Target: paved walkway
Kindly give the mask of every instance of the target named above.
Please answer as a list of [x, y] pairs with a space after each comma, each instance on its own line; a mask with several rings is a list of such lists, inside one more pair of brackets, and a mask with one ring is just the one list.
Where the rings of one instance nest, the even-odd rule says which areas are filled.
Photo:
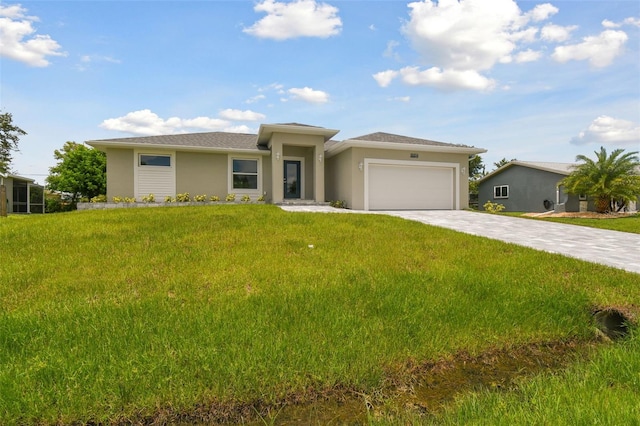
[[386, 214], [475, 235], [503, 241], [576, 258], [617, 268], [640, 274], [640, 234], [635, 234], [543, 221], [465, 211], [399, 211], [367, 212], [338, 209], [326, 206], [280, 206], [287, 211], [322, 212], [333, 213]]

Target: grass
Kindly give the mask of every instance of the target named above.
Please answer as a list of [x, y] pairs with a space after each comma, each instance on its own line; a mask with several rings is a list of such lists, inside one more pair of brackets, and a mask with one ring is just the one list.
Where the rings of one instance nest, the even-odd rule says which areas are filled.
[[523, 216], [523, 213], [519, 212], [511, 212], [509, 213], [499, 213], [502, 214], [530, 219], [548, 221], [583, 226], [601, 229], [632, 233], [640, 234], [640, 213], [624, 217], [606, 218], [586, 218], [564, 217], [546, 217], [540, 216], [536, 217], [530, 216]]
[[379, 387], [388, 368], [410, 360], [430, 360], [462, 350], [478, 353], [489, 348], [529, 342], [588, 336], [593, 332], [588, 312], [593, 305], [628, 305], [640, 303], [636, 274], [386, 216], [288, 213], [273, 206], [219, 206], [93, 211], [0, 220], [0, 240], [4, 242], [0, 275], [0, 424], [94, 422], [110, 422], [152, 416], [163, 408], [188, 412], [205, 404], [273, 402], [307, 390], [346, 386], [369, 393]]

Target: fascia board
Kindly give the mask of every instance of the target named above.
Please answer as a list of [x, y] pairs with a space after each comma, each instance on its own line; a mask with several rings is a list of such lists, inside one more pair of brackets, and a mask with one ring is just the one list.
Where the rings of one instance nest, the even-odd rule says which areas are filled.
[[487, 152], [486, 149], [470, 147], [444, 146], [439, 146], [401, 143], [393, 142], [385, 142], [356, 140], [348, 140], [337, 143], [326, 151], [325, 156], [329, 158], [347, 149], [356, 147], [361, 148], [395, 150], [409, 151], [447, 153], [464, 154], [478, 154]]
[[555, 169], [547, 168], [525, 162], [519, 161], [512, 161], [501, 167], [484, 176], [477, 181], [479, 182], [483, 182], [491, 177], [501, 173], [507, 169], [516, 166], [526, 167], [526, 168], [544, 171], [556, 174], [567, 176], [571, 173], [566, 171], [562, 171]]
[[146, 149], [161, 150], [184, 151], [194, 152], [217, 153], [225, 154], [232, 153], [259, 155], [267, 156], [272, 153], [268, 150], [227, 148], [217, 147], [203, 147], [176, 145], [144, 144], [111, 142], [95, 141], [87, 141], [86, 144], [103, 151], [107, 148], [126, 148], [143, 150]]
[[325, 142], [337, 134], [339, 130], [316, 127], [288, 125], [273, 124], [261, 124], [259, 130], [257, 140], [258, 144], [264, 145], [268, 143], [273, 133], [281, 133], [315, 135], [323, 136], [325, 138]]

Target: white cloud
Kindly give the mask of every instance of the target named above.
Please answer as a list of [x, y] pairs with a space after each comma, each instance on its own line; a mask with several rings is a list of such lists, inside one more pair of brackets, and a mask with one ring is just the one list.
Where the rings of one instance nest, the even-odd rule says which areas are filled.
[[258, 121], [263, 120], [267, 117], [264, 114], [248, 110], [243, 111], [235, 109], [226, 109], [221, 111], [219, 115], [224, 119], [235, 121]]
[[395, 53], [395, 48], [399, 46], [400, 44], [399, 42], [392, 40], [387, 43], [387, 45], [385, 51], [383, 52], [383, 56], [386, 57], [393, 58], [397, 60], [399, 60], [399, 56], [396, 51]]
[[250, 27], [243, 30], [244, 32], [258, 37], [279, 40], [301, 37], [316, 37], [325, 38], [339, 34], [342, 26], [342, 20], [337, 16], [338, 8], [325, 3], [318, 3], [314, 0], [298, 0], [287, 3], [270, 0], [263, 0], [254, 7], [254, 11], [267, 13], [267, 15]]
[[465, 89], [484, 91], [492, 90], [495, 86], [496, 82], [483, 76], [479, 73], [473, 70], [465, 70], [461, 71], [453, 69], [443, 70], [437, 67], [433, 67], [421, 72], [418, 67], [405, 67], [399, 71], [404, 83], [411, 85], [424, 85], [436, 87], [446, 90]]
[[28, 11], [20, 5], [0, 6], [0, 55], [15, 60], [22, 62], [30, 66], [39, 67], [45, 67], [49, 65], [48, 56], [66, 56], [66, 52], [60, 52], [61, 46], [48, 35], [35, 35], [36, 31], [31, 23], [39, 21], [38, 17], [24, 15]]
[[394, 79], [399, 75], [399, 72], [394, 70], [388, 70], [382, 71], [377, 73], [372, 76], [376, 81], [380, 87], [387, 87], [392, 81]]
[[534, 51], [530, 49], [526, 49], [528, 50], [520, 52], [516, 55], [515, 59], [516, 63], [523, 63], [535, 61], [539, 59], [542, 55], [542, 52], [538, 51]]
[[387, 99], [390, 101], [406, 102], [404, 103], [410, 102], [411, 99], [410, 96], [405, 96], [401, 97], [395, 97]]
[[292, 99], [301, 100], [306, 102], [315, 103], [326, 103], [329, 99], [329, 95], [325, 92], [313, 89], [308, 87], [302, 88], [293, 88], [288, 90], [288, 93], [292, 95]]
[[619, 28], [623, 26], [624, 25], [630, 25], [640, 27], [640, 18], [629, 17], [620, 22], [614, 22], [607, 19], [603, 20], [602, 23], [603, 27], [611, 29], [612, 28]]
[[556, 47], [552, 56], [557, 61], [563, 63], [572, 60], [588, 60], [591, 65], [595, 67], [604, 67], [610, 65], [615, 57], [621, 53], [624, 45], [628, 38], [627, 34], [622, 31], [606, 30], [597, 36], [584, 37], [582, 43], [571, 45], [560, 46]]
[[[540, 29], [528, 24], [532, 22], [541, 22], [559, 11], [556, 7], [547, 3], [535, 6], [530, 12], [523, 13], [514, 0], [422, 0], [408, 4], [410, 18], [404, 25], [402, 30], [414, 48], [421, 56], [422, 61], [430, 65], [426, 70], [420, 71], [418, 67], [407, 67], [396, 72], [401, 73], [405, 83], [413, 85], [426, 85], [447, 90], [491, 90], [496, 87], [496, 82], [481, 73], [491, 70], [498, 63], [510, 63], [514, 61], [513, 55], [518, 51], [522, 44], [534, 42]], [[372, 75], [380, 86], [386, 88], [397, 75], [395, 70], [388, 70]], [[542, 53], [526, 50], [517, 54], [515, 58], [516, 62], [537, 60]]]
[[570, 38], [571, 32], [578, 28], [578, 27], [574, 25], [570, 26], [561, 26], [553, 24], [548, 24], [543, 27], [541, 31], [541, 38], [544, 40], [554, 42], [562, 42], [567, 40]]
[[571, 139], [572, 144], [581, 145], [590, 144], [611, 145], [622, 146], [620, 145], [640, 146], [640, 125], [631, 121], [619, 119], [604, 115], [598, 117], [591, 123], [587, 129], [579, 133], [579, 135]]
[[80, 59], [80, 63], [75, 66], [76, 69], [80, 71], [85, 71], [90, 68], [90, 64], [95, 63], [105, 62], [115, 64], [121, 64], [121, 60], [109, 56], [97, 55], [83, 55]]
[[[190, 119], [184, 119], [176, 117], [171, 117], [165, 120], [148, 109], [131, 112], [121, 117], [104, 120], [100, 125], [101, 128], [146, 136], [184, 133], [196, 131], [220, 131], [242, 133], [249, 133], [250, 129], [244, 125], [234, 125], [228, 120], [218, 118], [204, 117], [198, 117]], [[256, 116], [261, 114], [255, 113], [249, 114], [251, 111], [237, 111], [243, 113], [236, 116]], [[233, 116], [233, 112], [238, 110], [229, 110], [221, 112]]]
[[257, 102], [266, 98], [266, 96], [262, 94], [260, 94], [255, 96], [254, 96], [246, 100], [245, 103], [250, 104]]

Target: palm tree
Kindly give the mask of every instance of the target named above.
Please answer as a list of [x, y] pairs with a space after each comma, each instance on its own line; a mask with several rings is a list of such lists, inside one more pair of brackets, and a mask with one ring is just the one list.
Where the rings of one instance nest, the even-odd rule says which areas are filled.
[[624, 153], [624, 149], [616, 149], [608, 156], [605, 148], [601, 147], [600, 152], [594, 151], [596, 155], [596, 162], [583, 155], [578, 155], [575, 160], [582, 163], [575, 166], [573, 171], [560, 183], [565, 186], [567, 192], [571, 194], [584, 194], [594, 199], [596, 212], [605, 213], [613, 210], [615, 201], [619, 201], [623, 205], [636, 199], [640, 193], [640, 160], [636, 152]]

